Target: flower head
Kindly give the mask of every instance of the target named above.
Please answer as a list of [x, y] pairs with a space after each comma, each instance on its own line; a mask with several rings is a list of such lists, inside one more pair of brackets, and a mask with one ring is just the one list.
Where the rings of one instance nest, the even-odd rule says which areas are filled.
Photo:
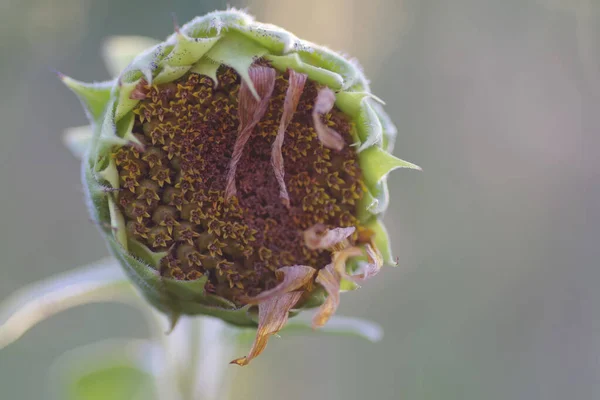
[[275, 26], [258, 23], [245, 13], [230, 9], [196, 18], [159, 44], [138, 55], [113, 82], [89, 85], [64, 77], [63, 81], [81, 97], [95, 131], [83, 162], [83, 178], [93, 218], [99, 222], [113, 252], [143, 295], [175, 322], [180, 314], [213, 315], [238, 326], [258, 326], [256, 341], [248, 355], [232, 362], [243, 366], [263, 351], [269, 337], [283, 327], [292, 311], [318, 306], [312, 325], [323, 326], [339, 306], [339, 292], [375, 275], [385, 262], [391, 263], [387, 234], [379, 218], [389, 202], [385, 176], [394, 168], [415, 166], [389, 155], [396, 132], [356, 63], [322, 47], [304, 41]]

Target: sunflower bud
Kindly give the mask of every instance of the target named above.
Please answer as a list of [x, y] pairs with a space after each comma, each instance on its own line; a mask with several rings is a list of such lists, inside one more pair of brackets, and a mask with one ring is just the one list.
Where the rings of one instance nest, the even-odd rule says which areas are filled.
[[80, 97], [95, 131], [83, 161], [83, 180], [92, 217], [98, 222], [112, 251], [145, 299], [176, 321], [179, 315], [211, 315], [240, 326], [258, 326], [256, 340], [248, 356], [232, 361], [243, 366], [263, 351], [269, 337], [281, 329], [295, 310], [318, 307], [312, 325], [323, 326], [338, 307], [340, 292], [376, 274], [384, 263], [392, 263], [386, 231], [379, 218], [388, 205], [387, 174], [396, 167], [418, 168], [389, 154], [397, 132], [381, 108], [381, 101], [371, 94], [366, 79], [357, 63], [325, 48], [306, 42], [275, 26], [259, 23], [241, 11], [231, 10], [201, 16], [178, 29], [167, 40], [139, 54], [114, 81], [88, 85], [63, 76], [63, 81]]

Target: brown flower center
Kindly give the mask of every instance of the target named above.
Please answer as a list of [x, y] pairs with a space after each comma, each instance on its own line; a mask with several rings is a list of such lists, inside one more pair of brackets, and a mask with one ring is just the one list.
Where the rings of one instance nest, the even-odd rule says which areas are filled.
[[273, 91], [264, 114], [253, 128], [235, 167], [234, 194], [226, 193], [231, 160], [239, 133], [240, 117], [238, 107], [241, 88], [240, 78], [232, 69], [222, 66], [218, 70], [218, 87], [209, 77], [191, 73], [171, 83], [160, 85], [140, 84], [132, 95], [141, 100], [135, 111], [134, 135], [145, 145], [143, 152], [132, 146], [117, 148], [113, 154], [119, 172], [121, 189], [118, 196], [118, 205], [125, 217], [129, 236], [156, 252], [165, 251], [169, 254], [161, 261], [161, 274], [179, 279], [192, 280], [208, 273], [207, 290], [236, 302], [243, 297], [254, 296], [277, 285], [276, 269], [299, 264], [322, 268], [330, 262], [329, 252], [310, 249], [304, 245], [303, 232], [318, 223], [330, 228], [357, 226], [356, 205], [363, 192], [360, 170], [350, 134], [351, 124], [346, 116], [335, 108], [321, 117], [322, 122], [341, 136], [345, 143], [341, 151], [325, 147], [315, 131], [313, 109], [319, 88], [314, 82], [307, 81], [285, 132], [281, 149], [285, 187], [279, 181], [274, 170], [273, 145], [280, 127], [291, 74], [277, 72]]

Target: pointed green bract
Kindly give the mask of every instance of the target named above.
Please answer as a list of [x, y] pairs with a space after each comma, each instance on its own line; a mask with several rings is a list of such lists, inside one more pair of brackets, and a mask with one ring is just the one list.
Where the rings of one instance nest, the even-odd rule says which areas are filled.
[[393, 257], [389, 241], [389, 237], [386, 229], [382, 221], [374, 217], [367, 225], [366, 223], [366, 228], [374, 232], [375, 236], [374, 241], [377, 247], [380, 252], [385, 264], [390, 265], [395, 265], [395, 261]]
[[306, 63], [300, 58], [298, 54], [293, 53], [288, 55], [283, 56], [267, 55], [265, 58], [270, 61], [273, 66], [277, 69], [283, 71], [289, 68], [301, 73], [305, 74], [312, 80], [336, 90], [342, 87], [343, 83], [343, 77], [337, 73], [323, 68]]
[[[217, 69], [223, 64], [233, 68], [257, 99], [258, 95], [249, 76], [249, 68], [258, 59], [264, 59], [282, 73], [289, 69], [308, 75], [308, 79], [334, 90], [337, 107], [351, 119], [353, 138], [367, 191], [359, 202], [356, 212], [360, 222], [374, 233], [374, 240], [386, 263], [393, 264], [387, 233], [379, 219], [390, 203], [386, 179], [389, 172], [397, 168], [419, 168], [390, 155], [398, 131], [382, 108], [383, 102], [370, 92], [368, 81], [361, 68], [356, 62], [328, 49], [300, 39], [280, 27], [259, 23], [245, 13], [233, 9], [198, 17], [178, 29], [162, 43], [143, 38], [115, 38], [105, 44], [105, 57], [116, 80], [97, 84], [86, 84], [64, 76], [63, 81], [81, 99], [93, 129], [93, 136], [70, 133], [66, 140], [73, 152], [87, 155], [83, 162], [83, 179], [91, 215], [101, 228], [113, 252], [128, 276], [148, 301], [175, 321], [183, 314], [212, 315], [239, 326], [257, 326], [256, 307], [248, 306], [237, 308], [234, 303], [205, 291], [206, 275], [194, 281], [182, 281], [161, 276], [159, 263], [166, 253], [155, 253], [128, 237], [123, 215], [117, 206], [116, 191], [121, 190], [117, 168], [111, 154], [118, 147], [130, 145], [142, 146], [132, 133], [135, 117], [133, 110], [139, 104], [139, 88], [172, 82], [190, 71], [208, 76], [217, 84]], [[317, 288], [301, 305], [305, 308], [320, 306], [325, 300], [326, 293]], [[342, 283], [342, 290], [354, 290], [357, 285], [345, 279]]]
[[77, 96], [81, 102], [91, 123], [93, 123], [101, 117], [106, 109], [114, 82], [110, 81], [97, 83], [85, 83], [66, 76], [62, 76], [61, 79], [65, 85], [71, 89]]
[[248, 71], [253, 62], [257, 59], [267, 54], [267, 50], [254, 42], [237, 33], [233, 32], [222, 38], [218, 44], [206, 54], [206, 57], [216, 63], [227, 65], [236, 70], [249, 87], [253, 95], [257, 98], [259, 97], [249, 76]]
[[376, 146], [371, 146], [359, 154], [359, 159], [363, 172], [366, 185], [370, 188], [374, 188], [381, 181], [393, 170], [400, 168], [407, 168], [420, 170], [420, 167], [396, 157], [382, 149]]
[[190, 73], [195, 73], [207, 76], [212, 79], [214, 83], [215, 88], [218, 84], [217, 71], [220, 66], [221, 65], [207, 58], [203, 58], [192, 66], [190, 69]]

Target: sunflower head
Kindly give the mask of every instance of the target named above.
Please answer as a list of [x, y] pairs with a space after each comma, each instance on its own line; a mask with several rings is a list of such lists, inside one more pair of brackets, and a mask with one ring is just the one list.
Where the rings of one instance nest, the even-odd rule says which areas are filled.
[[388, 203], [386, 176], [394, 168], [415, 166], [391, 156], [395, 130], [356, 62], [322, 47], [306, 42], [275, 26], [259, 23], [243, 12], [232, 10], [207, 14], [179, 28], [167, 40], [140, 53], [113, 81], [88, 85], [63, 76], [63, 81], [81, 98], [94, 131], [83, 161], [83, 180], [92, 217], [98, 222], [112, 251], [147, 301], [176, 321], [181, 314], [211, 315], [240, 326], [258, 326], [256, 340], [248, 356], [232, 361], [243, 366], [263, 351], [269, 337], [283, 327], [291, 313], [300, 309], [318, 307], [313, 322], [315, 328], [324, 325], [339, 305], [339, 293], [376, 274], [384, 263], [391, 263], [387, 234], [380, 218]]

